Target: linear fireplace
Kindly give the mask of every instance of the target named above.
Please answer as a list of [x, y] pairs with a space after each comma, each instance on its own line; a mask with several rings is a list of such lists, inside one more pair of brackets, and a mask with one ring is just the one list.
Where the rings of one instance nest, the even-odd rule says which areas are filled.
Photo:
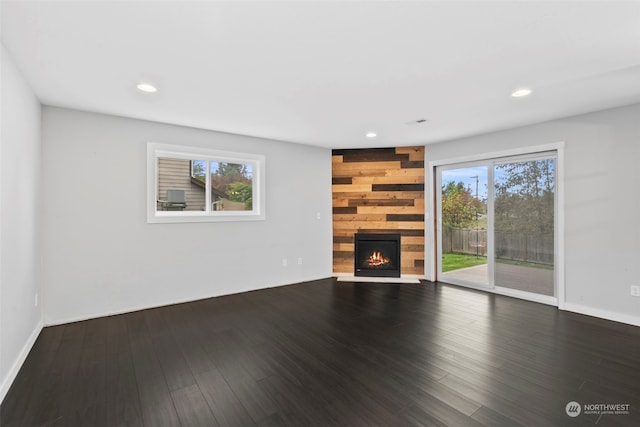
[[400, 234], [381, 234], [355, 233], [354, 272], [354, 276], [381, 277], [400, 277]]

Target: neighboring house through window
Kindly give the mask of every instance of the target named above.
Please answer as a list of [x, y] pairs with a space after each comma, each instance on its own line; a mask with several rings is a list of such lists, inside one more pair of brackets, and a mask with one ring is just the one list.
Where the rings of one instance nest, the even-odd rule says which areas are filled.
[[260, 155], [239, 153], [163, 144], [148, 143], [148, 222], [188, 222], [246, 220], [255, 220], [264, 219], [264, 156]]

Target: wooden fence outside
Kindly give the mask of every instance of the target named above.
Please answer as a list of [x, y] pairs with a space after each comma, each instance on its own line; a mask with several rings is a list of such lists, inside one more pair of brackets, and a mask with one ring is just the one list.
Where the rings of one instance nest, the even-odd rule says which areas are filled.
[[[552, 265], [554, 261], [554, 243], [553, 234], [538, 236], [525, 235], [516, 233], [499, 233], [495, 234], [496, 258]], [[444, 226], [442, 230], [442, 252], [487, 256], [487, 230], [460, 229]]]
[[486, 256], [487, 244], [487, 234], [486, 230], [464, 229], [453, 228], [444, 226], [442, 234], [442, 253], [455, 253], [475, 255]]

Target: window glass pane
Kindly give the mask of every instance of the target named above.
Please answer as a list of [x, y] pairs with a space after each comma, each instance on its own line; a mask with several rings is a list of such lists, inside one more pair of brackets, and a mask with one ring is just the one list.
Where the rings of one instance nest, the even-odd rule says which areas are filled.
[[204, 211], [206, 203], [205, 195], [206, 181], [206, 160], [193, 160], [174, 158], [158, 158], [158, 163], [157, 168], [158, 172], [157, 191], [157, 211]]
[[555, 199], [555, 159], [540, 160], [505, 163], [496, 165], [494, 170], [495, 212], [495, 285], [554, 297], [554, 231]]
[[441, 170], [441, 207], [442, 229], [441, 241], [442, 249], [442, 276], [444, 280], [451, 279], [468, 283], [487, 286], [489, 282], [489, 278], [487, 258], [487, 198], [488, 166], [474, 166], [464, 168]]
[[212, 194], [211, 200], [214, 211], [253, 211], [253, 165], [250, 163], [235, 163], [216, 161], [210, 161], [211, 188]]
[[192, 160], [191, 163], [191, 176], [199, 180], [204, 183], [206, 183], [206, 170], [207, 168], [206, 161], [202, 160]]

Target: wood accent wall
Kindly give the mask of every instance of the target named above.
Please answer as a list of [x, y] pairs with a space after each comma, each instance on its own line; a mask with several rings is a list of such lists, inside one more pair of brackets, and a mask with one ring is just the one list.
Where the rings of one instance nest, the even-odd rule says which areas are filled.
[[401, 274], [424, 275], [424, 247], [425, 241], [424, 204], [424, 147], [412, 147], [332, 150], [333, 235], [333, 273], [354, 273], [354, 234], [358, 232], [379, 233], [399, 233], [401, 237]]

